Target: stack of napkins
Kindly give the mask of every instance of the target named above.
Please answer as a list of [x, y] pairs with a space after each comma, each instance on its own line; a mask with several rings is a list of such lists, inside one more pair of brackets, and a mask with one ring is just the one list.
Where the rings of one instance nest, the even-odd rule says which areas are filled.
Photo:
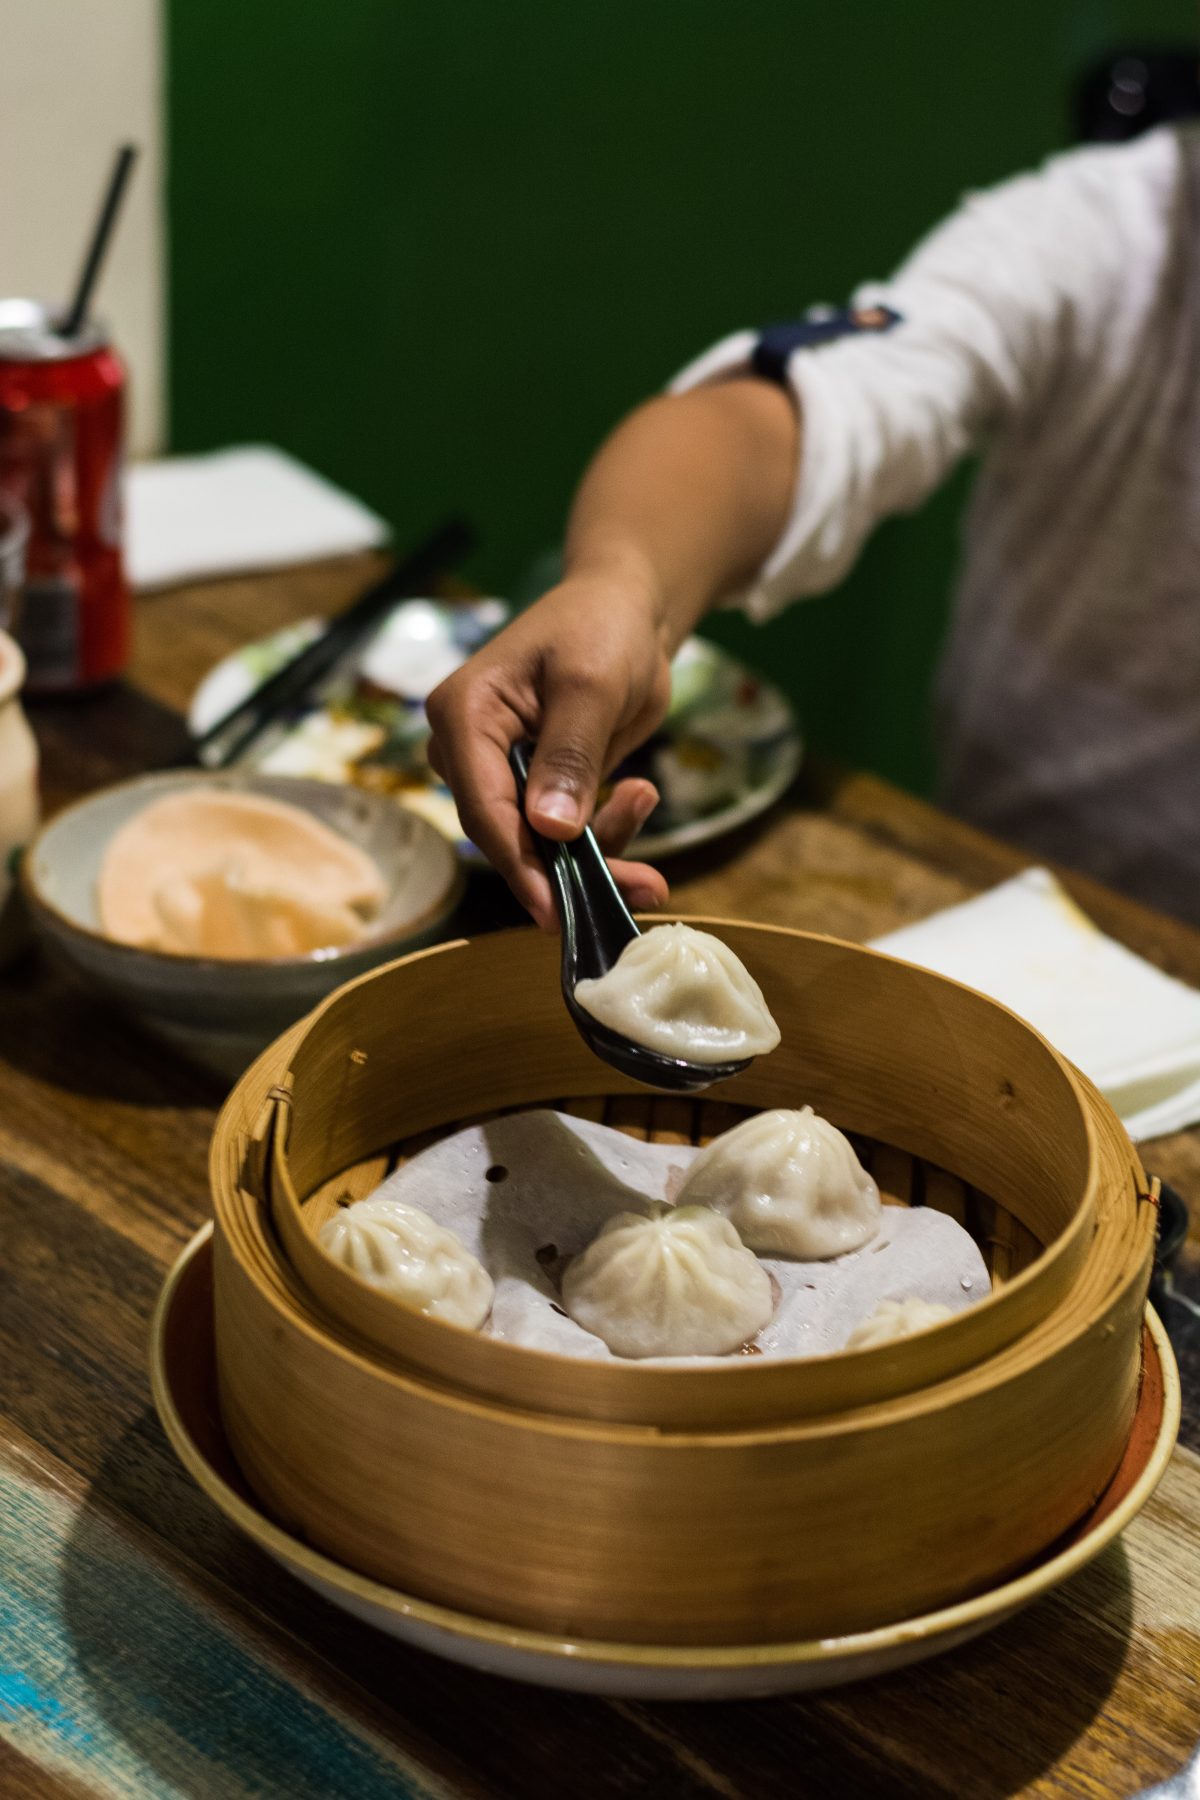
[[1021, 1015], [1093, 1081], [1115, 1109], [1133, 1140], [1142, 1140], [1178, 1130], [1200, 1121], [1200, 993], [1168, 976], [1098, 930], [1048, 870], [1033, 867], [994, 890], [875, 940], [873, 947], [956, 979], [994, 998]]
[[198, 456], [170, 458], [131, 466], [126, 481], [126, 562], [135, 589], [151, 589], [185, 581], [277, 568], [373, 548], [386, 542], [391, 534], [385, 522], [357, 500], [284, 453], [269, 446], [247, 446]]

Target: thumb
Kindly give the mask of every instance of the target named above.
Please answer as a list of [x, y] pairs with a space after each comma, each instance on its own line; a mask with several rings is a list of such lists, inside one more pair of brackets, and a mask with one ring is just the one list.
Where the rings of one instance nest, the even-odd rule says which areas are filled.
[[621, 705], [604, 680], [587, 671], [567, 676], [560, 674], [545, 694], [543, 718], [528, 784], [525, 813], [536, 830], [553, 839], [567, 839], [579, 835], [591, 817]]

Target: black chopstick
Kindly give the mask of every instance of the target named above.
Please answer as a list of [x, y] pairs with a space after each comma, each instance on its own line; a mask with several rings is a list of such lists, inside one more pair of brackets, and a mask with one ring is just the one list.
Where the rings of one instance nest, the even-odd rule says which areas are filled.
[[229, 766], [280, 716], [308, 696], [330, 669], [372, 629], [397, 600], [425, 595], [437, 578], [451, 571], [474, 548], [475, 534], [465, 521], [453, 518], [439, 528], [387, 572], [382, 579], [327, 624], [321, 635], [194, 741], [191, 754], [205, 767], [215, 769]]

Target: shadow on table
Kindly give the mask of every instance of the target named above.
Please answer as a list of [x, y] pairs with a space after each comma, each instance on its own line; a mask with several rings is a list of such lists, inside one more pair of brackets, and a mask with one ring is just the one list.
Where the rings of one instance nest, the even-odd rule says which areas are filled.
[[365, 1800], [408, 1792], [386, 1747], [445, 1778], [454, 1789], [532, 1800], [621, 1796], [623, 1800], [791, 1800], [798, 1795], [855, 1800], [1008, 1800], [1064, 1755], [1103, 1709], [1125, 1659], [1133, 1607], [1128, 1563], [1118, 1544], [1069, 1584], [984, 1639], [923, 1666], [825, 1695], [720, 1704], [609, 1702], [530, 1688], [437, 1661], [360, 1625], [301, 1587], [228, 1526], [175, 1463], [149, 1410], [110, 1448], [66, 1544], [60, 1575], [63, 1613], [82, 1689], [108, 1733], [181, 1793], [205, 1800], [224, 1792]]
[[0, 1085], [4, 1080], [3, 1065], [73, 1093], [137, 1105], [191, 1105], [211, 1107], [220, 1101], [229, 1084], [196, 1068], [152, 1038], [118, 1010], [51, 968], [38, 952], [31, 951], [4, 973], [4, 996], [0, 1011]]
[[[804, 794], [799, 779], [765, 812], [717, 838], [662, 859], [660, 866], [672, 889], [718, 872], [751, 852], [762, 838], [789, 812], [795, 812], [803, 804]], [[634, 857], [638, 855], [636, 843], [627, 854]]]

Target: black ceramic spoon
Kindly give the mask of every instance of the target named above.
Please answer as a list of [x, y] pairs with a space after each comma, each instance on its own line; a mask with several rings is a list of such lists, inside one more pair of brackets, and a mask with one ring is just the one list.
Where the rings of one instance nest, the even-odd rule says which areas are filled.
[[[565, 1005], [581, 1036], [596, 1056], [630, 1077], [653, 1087], [681, 1092], [697, 1092], [746, 1069], [750, 1059], [714, 1064], [693, 1062], [663, 1054], [616, 1033], [589, 1014], [575, 999], [576, 982], [608, 973], [627, 944], [640, 935], [590, 827], [572, 842], [556, 842], [528, 827], [549, 875], [561, 924], [561, 980]], [[509, 754], [523, 810], [530, 760], [530, 746], [518, 743]]]

